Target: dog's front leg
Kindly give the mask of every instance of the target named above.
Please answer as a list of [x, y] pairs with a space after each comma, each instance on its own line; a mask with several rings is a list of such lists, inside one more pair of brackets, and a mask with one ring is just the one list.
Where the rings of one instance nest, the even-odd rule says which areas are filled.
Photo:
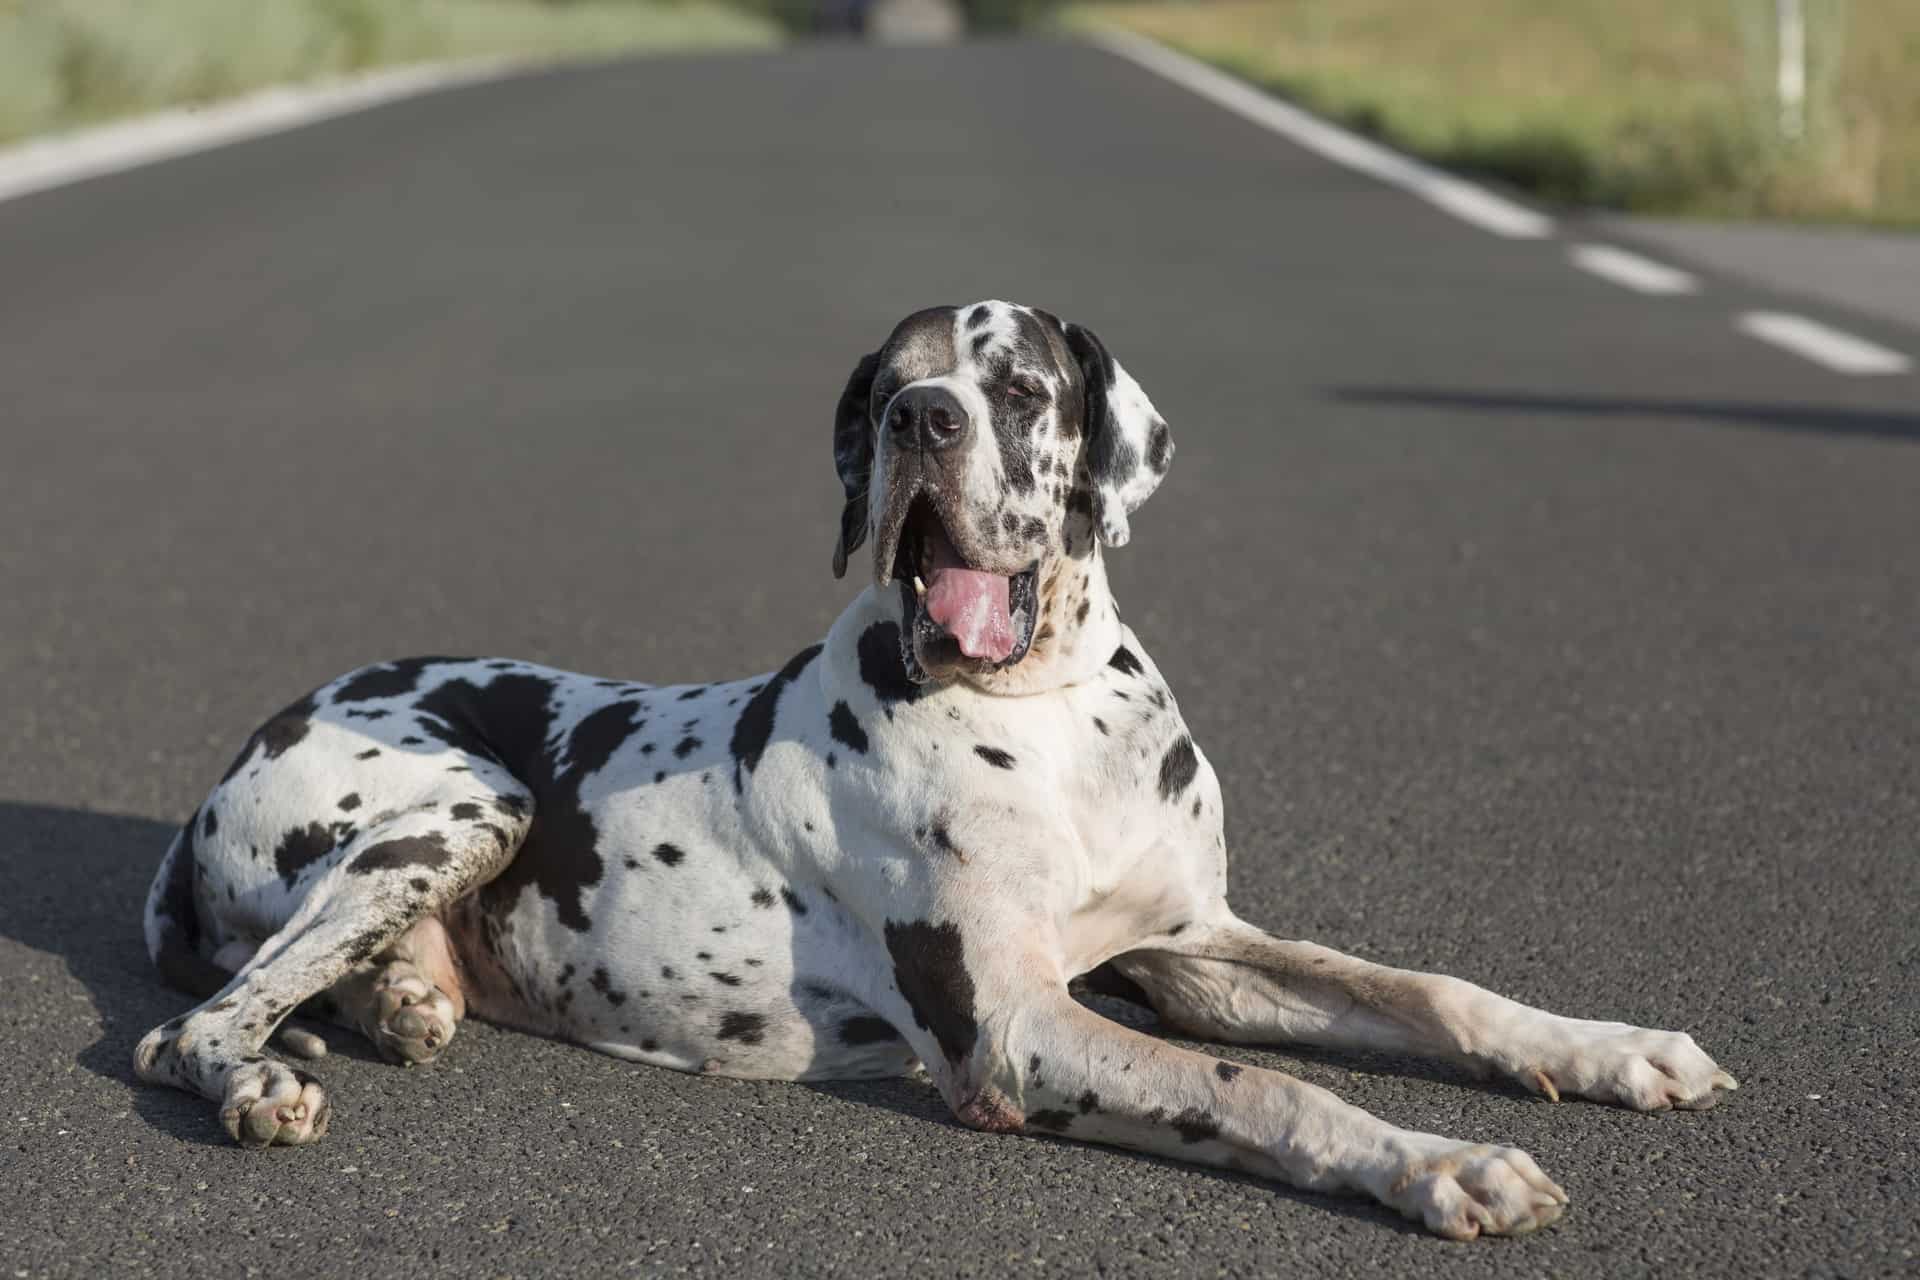
[[1114, 958], [1113, 966], [1142, 988], [1163, 1018], [1202, 1038], [1248, 1043], [1304, 1043], [1337, 1048], [1413, 1053], [1499, 1073], [1549, 1098], [1576, 1095], [1642, 1110], [1709, 1108], [1738, 1083], [1684, 1033], [1566, 1017], [1528, 1006], [1457, 978], [1381, 966], [1310, 942], [1281, 940], [1228, 915], [1183, 932], [1176, 940]]
[[1451, 1238], [1523, 1233], [1557, 1219], [1567, 1198], [1525, 1152], [1398, 1129], [1320, 1088], [1280, 1073], [1212, 1059], [1122, 1027], [1079, 1005], [1063, 988], [1047, 987], [1015, 993], [981, 1024], [980, 1040], [963, 1062], [945, 1061], [935, 1075], [961, 1119], [977, 1128], [1047, 1134], [1105, 1143], [1280, 1179], [1301, 1189], [1361, 1192]]

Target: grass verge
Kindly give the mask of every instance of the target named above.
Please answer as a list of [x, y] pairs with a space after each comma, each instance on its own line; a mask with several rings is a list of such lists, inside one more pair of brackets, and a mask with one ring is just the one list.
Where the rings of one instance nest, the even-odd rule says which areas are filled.
[[1796, 142], [1782, 136], [1773, 90], [1776, 55], [1773, 0], [1454, 0], [1446, 5], [1410, 0], [1152, 0], [1069, 5], [1058, 17], [1070, 29], [1120, 28], [1152, 36], [1398, 148], [1453, 168], [1491, 176], [1545, 199], [1649, 213], [1920, 225], [1920, 4], [1912, 0], [1806, 0], [1809, 55], [1805, 134]]
[[494, 56], [591, 57], [645, 50], [772, 44], [779, 29], [765, 19], [702, 0], [570, 0], [564, 3], [535, 0], [0, 0], [0, 143], [154, 109], [219, 100], [259, 88], [410, 62]]

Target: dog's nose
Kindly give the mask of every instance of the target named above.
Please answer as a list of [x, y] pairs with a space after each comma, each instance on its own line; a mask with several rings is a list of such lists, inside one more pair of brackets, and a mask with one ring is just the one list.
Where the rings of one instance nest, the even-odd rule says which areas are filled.
[[964, 408], [951, 392], [936, 386], [912, 386], [895, 395], [888, 412], [888, 426], [897, 441], [903, 444], [912, 442], [927, 450], [942, 450], [958, 444], [966, 437], [970, 421]]

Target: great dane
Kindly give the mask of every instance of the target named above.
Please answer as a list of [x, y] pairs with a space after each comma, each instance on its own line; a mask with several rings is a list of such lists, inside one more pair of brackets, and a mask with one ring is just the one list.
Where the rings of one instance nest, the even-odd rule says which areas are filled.
[[[294, 1010], [358, 1030], [400, 1064], [436, 1059], [468, 1012], [644, 1064], [741, 1078], [842, 1079], [924, 1071], [966, 1126], [1103, 1142], [1268, 1176], [1303, 1188], [1361, 1191], [1448, 1237], [1520, 1233], [1554, 1221], [1568, 1199], [1525, 1152], [1399, 1129], [1285, 1074], [1217, 1059], [1119, 1025], [1073, 998], [1078, 976], [1151, 1007], [1168, 1026], [1198, 1039], [1393, 1051], [1471, 1064], [1554, 1100], [1572, 1094], [1638, 1109], [1707, 1107], [1737, 1083], [1686, 1035], [1551, 1015], [1451, 977], [1388, 968], [1243, 923], [1228, 906], [1222, 794], [1155, 663], [1116, 610], [1103, 561], [1169, 468], [1174, 442], [1146, 394], [1091, 331], [1033, 308], [986, 302], [915, 312], [854, 369], [836, 408], [832, 451], [846, 498], [833, 565], [839, 575], [870, 539], [871, 580], [825, 636], [769, 674], [704, 685], [647, 685], [499, 659], [415, 658], [357, 670], [296, 701], [257, 730], [167, 851], [146, 906], [146, 943], [163, 975], [208, 999], [146, 1035], [134, 1054], [139, 1076], [216, 1100], [227, 1132], [246, 1146], [309, 1144], [326, 1132], [330, 1101], [316, 1079], [262, 1051]], [[324, 1054], [319, 1036], [289, 1027], [277, 1043], [299, 1057]]]

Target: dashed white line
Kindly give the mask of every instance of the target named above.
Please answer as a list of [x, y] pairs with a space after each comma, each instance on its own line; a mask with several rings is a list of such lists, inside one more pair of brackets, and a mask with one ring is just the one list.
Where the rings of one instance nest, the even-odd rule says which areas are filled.
[[1090, 41], [1330, 160], [1407, 191], [1479, 228], [1508, 238], [1541, 239], [1553, 235], [1554, 223], [1549, 217], [1351, 133], [1192, 58], [1149, 39], [1126, 32], [1091, 33]]
[[1581, 269], [1615, 284], [1643, 293], [1654, 295], [1679, 295], [1699, 292], [1699, 280], [1689, 273], [1617, 247], [1602, 244], [1584, 243], [1571, 246], [1569, 255], [1574, 264]]
[[0, 149], [0, 201], [76, 181], [299, 126], [432, 91], [499, 77], [527, 68], [527, 63], [492, 60], [476, 62], [427, 64], [374, 73], [346, 81], [267, 90], [208, 107], [167, 110], [126, 121]]
[[1736, 326], [1743, 332], [1840, 373], [1854, 375], [1884, 375], [1904, 373], [1912, 369], [1912, 361], [1904, 354], [1796, 314], [1770, 311], [1750, 311], [1740, 315]]

